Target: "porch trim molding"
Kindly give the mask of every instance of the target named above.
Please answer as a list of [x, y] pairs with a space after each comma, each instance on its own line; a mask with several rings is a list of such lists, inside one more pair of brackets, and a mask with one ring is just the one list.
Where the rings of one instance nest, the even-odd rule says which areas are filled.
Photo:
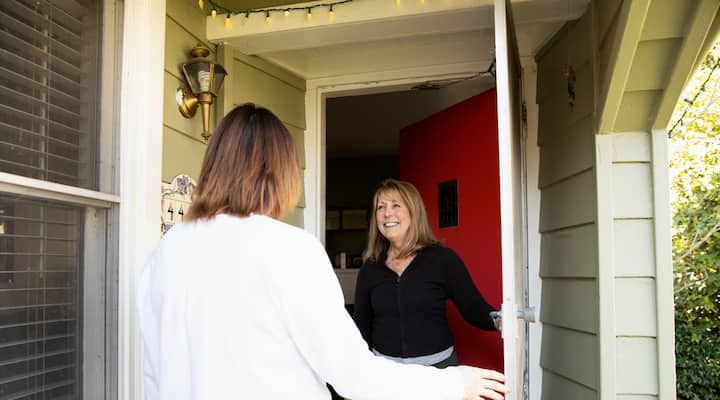
[[[633, 59], [641, 36], [644, 23], [650, 4], [650, 0], [636, 0], [632, 1], [624, 1], [619, 12], [618, 21], [619, 28], [612, 46], [611, 54], [605, 75], [609, 81], [600, 83], [600, 102], [599, 106], [598, 130], [601, 134], [611, 132], [615, 124], [630, 73]], [[599, 66], [600, 70], [606, 66]]]
[[41, 197], [47, 199], [51, 199], [63, 202], [101, 208], [109, 208], [120, 203], [120, 197], [115, 195], [47, 181], [0, 172], [0, 191], [19, 195]]
[[654, 221], [654, 235], [656, 266], [657, 331], [658, 377], [658, 400], [676, 400], [675, 347], [673, 270], [672, 264], [671, 221], [669, 186], [669, 153], [667, 132], [664, 128], [651, 131], [651, 153], [653, 190], [652, 194]]
[[160, 237], [160, 195], [162, 147], [163, 103], [166, 4], [166, 0], [125, 0], [124, 5], [121, 70], [119, 153], [119, 190], [121, 202], [119, 210], [118, 335], [118, 400], [135, 400], [143, 398], [142, 371], [142, 347], [135, 305], [136, 286], [146, 258]]
[[613, 151], [613, 136], [598, 134], [594, 136], [596, 156], [595, 167], [597, 210], [596, 222], [597, 236], [597, 278], [599, 307], [598, 311], [599, 319], [598, 324], [599, 356], [599, 400], [614, 400], [616, 396], [616, 381], [615, 377], [616, 365], [615, 289], [614, 247], [613, 230], [613, 190], [612, 173]]

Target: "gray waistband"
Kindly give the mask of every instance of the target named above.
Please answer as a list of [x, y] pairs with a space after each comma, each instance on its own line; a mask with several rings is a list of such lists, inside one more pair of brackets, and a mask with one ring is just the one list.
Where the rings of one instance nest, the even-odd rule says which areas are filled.
[[454, 350], [454, 346], [450, 346], [450, 347], [446, 349], [436, 353], [428, 355], [416, 357], [407, 357], [409, 358], [387, 356], [374, 349], [373, 348], [373, 353], [378, 356], [395, 361], [396, 362], [404, 364], [415, 364], [424, 365], [428, 366], [433, 365], [450, 357]]

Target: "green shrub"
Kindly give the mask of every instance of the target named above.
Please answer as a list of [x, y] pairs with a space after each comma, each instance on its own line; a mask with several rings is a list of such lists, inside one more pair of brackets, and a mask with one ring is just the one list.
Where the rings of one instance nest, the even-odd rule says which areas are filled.
[[716, 44], [690, 83], [674, 114], [671, 145], [672, 151], [670, 166], [672, 182], [673, 236], [673, 265], [674, 273], [677, 393], [685, 399], [694, 400], [720, 400], [720, 275], [718, 271], [720, 264], [720, 46]]

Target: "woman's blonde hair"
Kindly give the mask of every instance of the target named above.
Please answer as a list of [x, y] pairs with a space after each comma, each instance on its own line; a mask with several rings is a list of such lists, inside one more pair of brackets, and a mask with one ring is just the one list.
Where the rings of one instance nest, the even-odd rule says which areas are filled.
[[408, 208], [411, 221], [408, 231], [406, 241], [396, 257], [400, 258], [414, 254], [426, 247], [439, 243], [435, 238], [428, 221], [427, 214], [421, 197], [418, 191], [411, 183], [393, 179], [385, 179], [380, 185], [373, 196], [373, 215], [370, 219], [370, 223], [367, 248], [363, 254], [363, 261], [369, 260], [377, 263], [382, 252], [388, 248], [390, 242], [379, 232], [376, 215], [378, 203], [378, 199], [381, 194], [397, 193]]
[[299, 161], [292, 136], [280, 120], [270, 110], [247, 103], [234, 109], [221, 120], [211, 138], [202, 165], [197, 187], [193, 195], [193, 200], [186, 219], [190, 220], [207, 219], [221, 213], [244, 216], [254, 213], [266, 215], [278, 219], [284, 217], [296, 204], [300, 194], [301, 185]]

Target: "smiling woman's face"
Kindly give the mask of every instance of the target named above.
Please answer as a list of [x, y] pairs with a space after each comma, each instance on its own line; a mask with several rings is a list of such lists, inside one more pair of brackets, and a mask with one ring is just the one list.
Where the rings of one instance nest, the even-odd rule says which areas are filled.
[[411, 222], [411, 216], [408, 208], [396, 190], [379, 194], [375, 212], [376, 222], [380, 233], [395, 247], [401, 247], [405, 241]]

